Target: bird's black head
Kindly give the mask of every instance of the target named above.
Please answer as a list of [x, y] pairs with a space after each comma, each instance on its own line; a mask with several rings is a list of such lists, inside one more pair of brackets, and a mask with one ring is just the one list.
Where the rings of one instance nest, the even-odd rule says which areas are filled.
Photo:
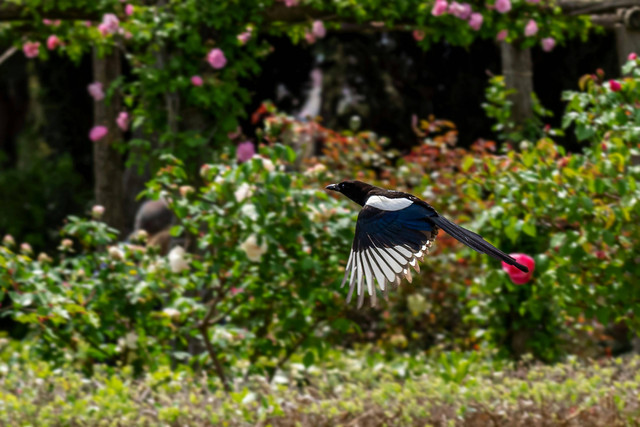
[[337, 184], [332, 184], [327, 186], [326, 189], [339, 192], [343, 194], [363, 207], [368, 197], [368, 192], [376, 187], [360, 181], [354, 180], [350, 180], [348, 181], [344, 181]]

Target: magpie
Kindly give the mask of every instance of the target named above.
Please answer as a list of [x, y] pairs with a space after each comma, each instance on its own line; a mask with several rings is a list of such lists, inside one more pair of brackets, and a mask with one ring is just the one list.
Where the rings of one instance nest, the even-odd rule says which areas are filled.
[[528, 268], [518, 262], [486, 241], [481, 236], [454, 223], [442, 216], [429, 204], [410, 194], [381, 188], [356, 180], [350, 180], [326, 186], [326, 189], [342, 193], [350, 199], [363, 207], [358, 216], [354, 238], [341, 287], [349, 280], [348, 303], [351, 299], [354, 291], [357, 287], [358, 309], [362, 306], [365, 294], [363, 288], [366, 283], [372, 306], [376, 304], [375, 278], [386, 299], [388, 295], [388, 283], [398, 285], [403, 277], [412, 282], [410, 267], [420, 272], [418, 261], [422, 261], [435, 240], [439, 230], [443, 230], [459, 241], [478, 252], [483, 253], [514, 266], [524, 272], [528, 272]]

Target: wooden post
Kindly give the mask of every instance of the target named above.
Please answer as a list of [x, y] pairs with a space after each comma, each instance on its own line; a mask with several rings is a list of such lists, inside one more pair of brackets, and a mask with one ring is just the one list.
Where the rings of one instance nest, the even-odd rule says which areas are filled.
[[520, 49], [516, 46], [505, 42], [501, 42], [502, 73], [505, 79], [505, 85], [508, 90], [515, 89], [515, 93], [509, 96], [513, 104], [512, 117], [517, 126], [523, 124], [525, 120], [533, 117], [533, 112], [531, 96], [533, 92], [533, 88], [531, 52], [529, 48], [525, 49]]
[[640, 7], [633, 7], [628, 9], [619, 11], [617, 15], [621, 17], [620, 22], [615, 25], [614, 29], [616, 37], [618, 60], [620, 66], [624, 65], [627, 61], [628, 55], [633, 52], [640, 53]]
[[[96, 203], [105, 207], [104, 220], [108, 225], [117, 229], [123, 231], [126, 225], [123, 206], [123, 175], [124, 169], [122, 156], [113, 147], [113, 143], [122, 139], [122, 134], [116, 123], [116, 119], [120, 109], [120, 100], [114, 95], [109, 101], [103, 100], [94, 103], [94, 125], [107, 126], [108, 132], [106, 136], [93, 144], [94, 150], [93, 158], [94, 164], [94, 190]], [[93, 76], [95, 82], [101, 82], [105, 90], [121, 73], [121, 66], [119, 53], [116, 49], [100, 58], [94, 48], [93, 55]]]

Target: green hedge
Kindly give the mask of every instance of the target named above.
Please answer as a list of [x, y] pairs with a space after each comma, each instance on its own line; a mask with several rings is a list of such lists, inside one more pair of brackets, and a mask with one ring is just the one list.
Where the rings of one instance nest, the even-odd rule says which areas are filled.
[[387, 360], [377, 352], [362, 350], [358, 352], [331, 352], [325, 361], [308, 369], [296, 357], [286, 370], [278, 372], [272, 385], [260, 376], [236, 381], [229, 396], [222, 392], [218, 379], [206, 375], [172, 371], [164, 368], [134, 380], [131, 368], [117, 369], [99, 366], [91, 380], [70, 369], [56, 370], [44, 362], [32, 362], [15, 354], [10, 364], [0, 363], [0, 423], [7, 425], [225, 425], [230, 426], [261, 425], [282, 426], [305, 425], [490, 425], [538, 425], [545, 423], [571, 426], [606, 425], [628, 425], [640, 415], [638, 399], [640, 356], [582, 364], [574, 361], [553, 366], [533, 365], [506, 365], [481, 359], [475, 354], [442, 353], [436, 358], [402, 356]]

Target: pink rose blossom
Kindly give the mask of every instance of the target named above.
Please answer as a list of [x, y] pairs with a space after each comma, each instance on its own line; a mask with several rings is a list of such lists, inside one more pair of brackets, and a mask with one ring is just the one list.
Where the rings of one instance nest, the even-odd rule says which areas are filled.
[[530, 37], [535, 35], [538, 31], [538, 27], [536, 21], [532, 19], [530, 19], [527, 24], [525, 28], [525, 36]]
[[508, 264], [503, 261], [502, 264], [502, 269], [507, 273], [514, 284], [518, 285], [522, 285], [530, 281], [534, 271], [535, 267], [535, 262], [533, 258], [525, 254], [515, 253], [509, 255], [512, 257], [519, 263], [523, 265], [529, 269], [528, 273], [523, 272], [514, 266]]
[[479, 13], [472, 13], [470, 18], [468, 22], [470, 26], [473, 30], [477, 31], [481, 28], [483, 21], [483, 15]]
[[420, 41], [421, 41], [424, 39], [425, 35], [424, 31], [420, 30], [414, 30], [412, 33], [414, 39], [419, 42]]
[[94, 219], [98, 219], [102, 217], [105, 211], [105, 210], [104, 206], [100, 205], [94, 205], [91, 212], [92, 216]]
[[105, 32], [108, 33], [113, 34], [117, 32], [119, 28], [119, 20], [116, 15], [111, 13], [103, 14], [102, 22], [99, 27], [99, 29], [102, 27], [101, 33]]
[[551, 37], [546, 37], [548, 38], [543, 38], [541, 41], [542, 49], [546, 52], [550, 52], [555, 47], [556, 43], [555, 39]]
[[15, 245], [15, 241], [13, 237], [9, 234], [5, 235], [2, 242], [4, 246], [10, 247], [14, 245]]
[[512, 6], [510, 0], [496, 0], [495, 5], [495, 9], [500, 13], [506, 13], [510, 11]]
[[107, 25], [103, 23], [102, 23], [98, 25], [98, 30], [103, 37], [107, 36], [109, 33], [109, 31]]
[[236, 153], [237, 160], [240, 162], [245, 162], [252, 158], [255, 154], [255, 148], [252, 142], [248, 141], [244, 141], [246, 142], [241, 143], [237, 146]]
[[39, 52], [40, 43], [38, 42], [31, 42], [29, 41], [24, 43], [23, 47], [23, 51], [26, 57], [29, 58], [34, 58], [38, 56]]
[[237, 36], [237, 38], [240, 42], [243, 45], [247, 43], [251, 38], [252, 34], [252, 31], [250, 27], [247, 27], [246, 31], [245, 31]]
[[288, 7], [293, 7], [298, 5], [299, 0], [284, 0], [285, 6]]
[[91, 141], [96, 142], [103, 138], [107, 135], [108, 131], [107, 127], [99, 125], [100, 126], [95, 126], [90, 130], [89, 137]]
[[461, 19], [466, 20], [469, 18], [472, 12], [471, 5], [467, 3], [460, 3], [453, 1], [449, 7], [448, 12], [453, 15]]
[[305, 40], [310, 44], [316, 43], [315, 42], [316, 40], [314, 34], [311, 32], [306, 32], [304, 38], [305, 36]]
[[192, 84], [193, 85], [197, 87], [202, 86], [204, 82], [203, 81], [202, 77], [198, 75], [193, 75], [190, 80]]
[[436, 0], [431, 12], [433, 16], [439, 16], [445, 13], [446, 12], [448, 8], [448, 4], [446, 0]]
[[628, 56], [628, 60], [631, 61], [635, 61], [637, 58], [637, 54], [632, 52]]
[[125, 11], [126, 15], [130, 16], [133, 15], [134, 11], [134, 6], [131, 4], [127, 4], [125, 7]]
[[44, 25], [57, 27], [57, 26], [61, 25], [61, 20], [53, 20], [45, 18], [42, 21]]
[[504, 29], [497, 33], [496, 38], [497, 41], [505, 41], [508, 35], [508, 30]]
[[50, 35], [47, 40], [47, 47], [49, 50], [53, 50], [57, 48], [57, 47], [61, 45], [61, 43], [59, 39], [56, 35]]
[[611, 90], [611, 91], [616, 92], [620, 91], [622, 88], [621, 83], [615, 80], [610, 80], [609, 82], [609, 86]]
[[101, 82], [96, 82], [89, 84], [87, 88], [89, 93], [94, 100], [95, 101], [100, 101], [104, 99], [105, 95], [103, 91], [103, 86]]
[[312, 32], [315, 37], [320, 38], [324, 38], [326, 34], [326, 30], [322, 21], [321, 20], [317, 20], [313, 22], [312, 28]]
[[125, 111], [121, 112], [120, 112], [116, 120], [116, 123], [121, 130], [126, 132], [129, 128], [129, 114]]
[[218, 48], [214, 48], [209, 52], [207, 56], [207, 60], [211, 66], [215, 69], [219, 69], [223, 68], [226, 64], [227, 60], [222, 50]]

